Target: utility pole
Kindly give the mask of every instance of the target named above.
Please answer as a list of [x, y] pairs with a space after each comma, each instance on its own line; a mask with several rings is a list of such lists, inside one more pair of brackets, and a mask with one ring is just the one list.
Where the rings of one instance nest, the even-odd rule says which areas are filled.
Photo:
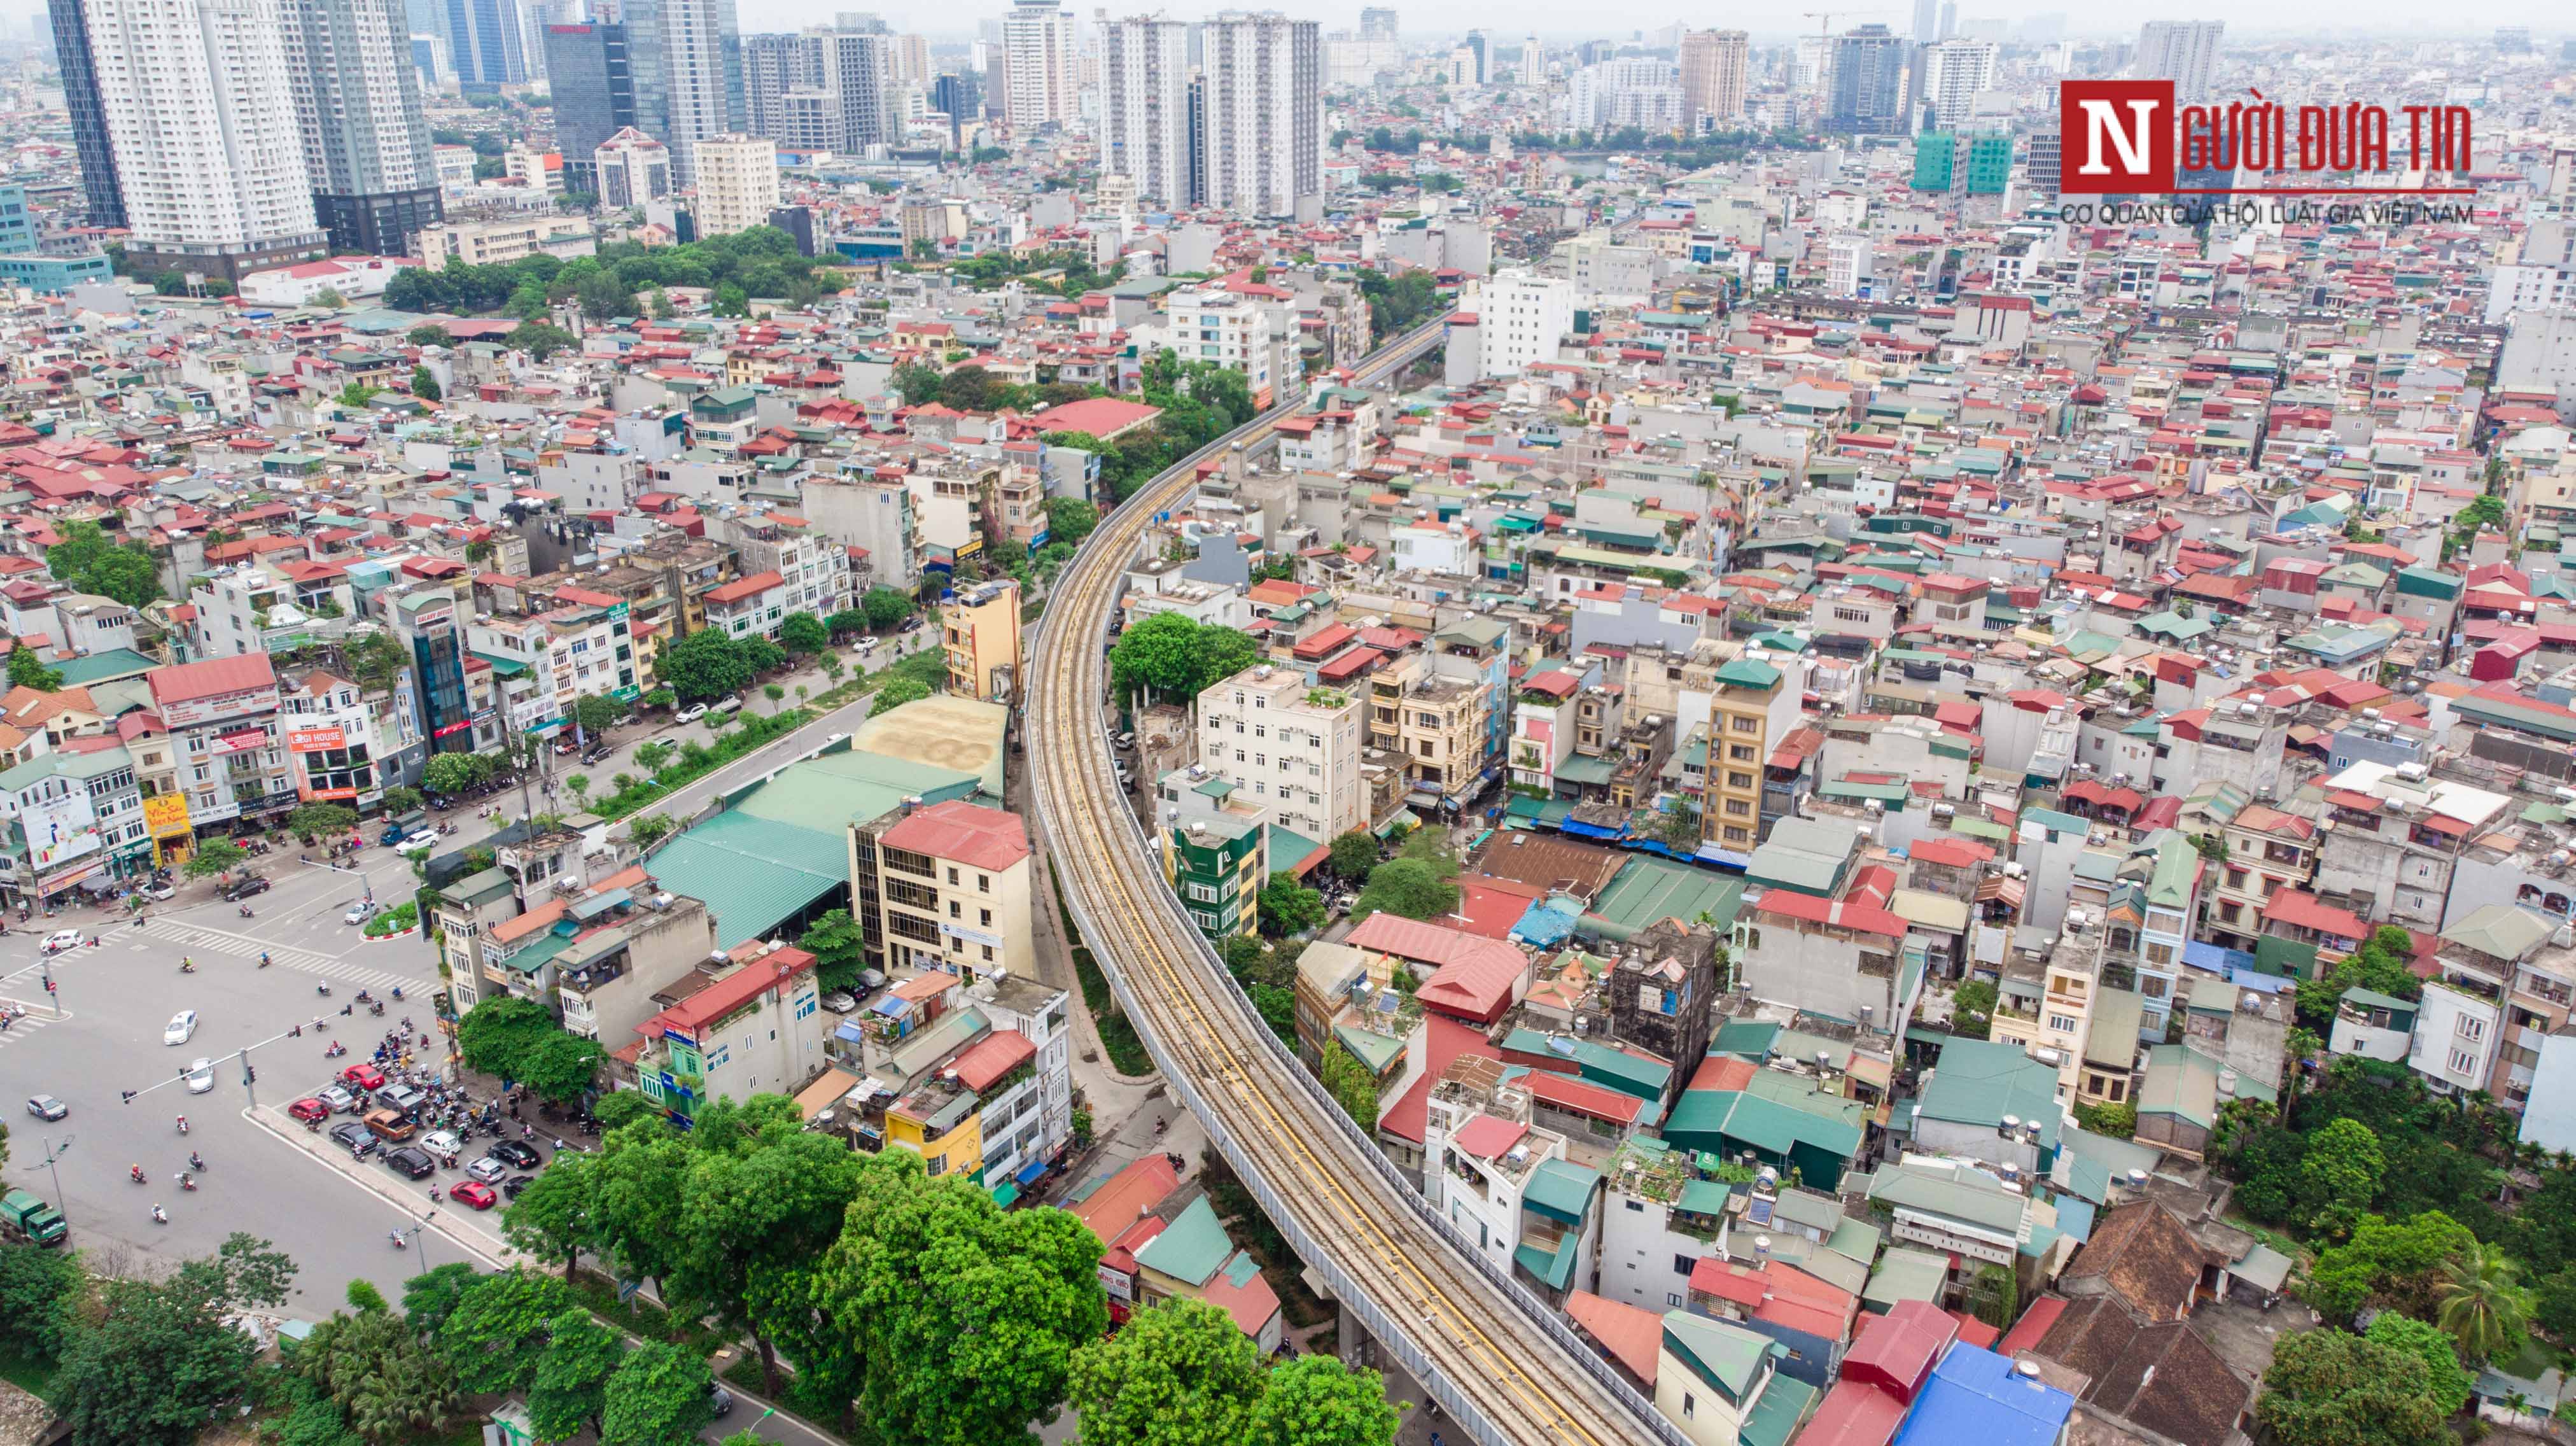
[[60, 1185], [56, 1163], [63, 1154], [67, 1154], [75, 1140], [76, 1136], [67, 1136], [59, 1150], [52, 1145], [49, 1136], [42, 1139], [44, 1151], [43, 1160], [52, 1178], [55, 1193], [53, 1202], [58, 1213], [63, 1213], [68, 1224], [68, 1218], [63, 1191]]
[[256, 1110], [255, 1071], [252, 1066], [249, 1046], [244, 1046], [239, 1055], [242, 1067], [242, 1076], [250, 1109]]

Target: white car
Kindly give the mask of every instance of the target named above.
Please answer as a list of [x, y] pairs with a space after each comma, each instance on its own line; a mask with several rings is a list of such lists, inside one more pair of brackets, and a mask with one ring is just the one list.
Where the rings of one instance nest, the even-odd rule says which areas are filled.
[[374, 913], [372, 906], [364, 902], [352, 903], [343, 916], [343, 924], [356, 925], [365, 923]]
[[88, 935], [79, 929], [67, 929], [53, 932], [44, 940], [43, 949], [48, 954], [80, 946], [86, 942]]
[[212, 1091], [216, 1082], [211, 1060], [201, 1057], [191, 1063], [185, 1078], [186, 1087], [191, 1094], [204, 1094]]
[[163, 884], [147, 884], [135, 891], [142, 897], [148, 900], [158, 902], [170, 900], [175, 896], [175, 887]]
[[438, 836], [430, 833], [424, 833], [397, 843], [394, 847], [395, 852], [407, 858], [415, 858], [425, 854], [433, 849], [437, 843]]
[[189, 1042], [198, 1023], [198, 1013], [193, 1010], [182, 1010], [172, 1017], [165, 1028], [164, 1038], [165, 1045], [176, 1046]]
[[490, 1185], [498, 1186], [510, 1173], [510, 1166], [494, 1157], [486, 1156], [473, 1161], [466, 1168], [466, 1172], [472, 1179]]
[[681, 710], [674, 715], [674, 722], [685, 724], [697, 721], [705, 716], [708, 711], [707, 704], [699, 703]]

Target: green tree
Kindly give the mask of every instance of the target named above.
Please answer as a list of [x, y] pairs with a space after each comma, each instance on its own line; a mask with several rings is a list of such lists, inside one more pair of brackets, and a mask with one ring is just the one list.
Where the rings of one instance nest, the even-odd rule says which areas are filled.
[[56, 525], [60, 540], [46, 550], [46, 565], [53, 576], [75, 592], [108, 597], [135, 609], [162, 597], [158, 564], [148, 548], [110, 540], [97, 521], [68, 519]]
[[858, 611], [862, 613], [869, 628], [882, 632], [903, 622], [917, 611], [916, 602], [910, 595], [890, 587], [874, 587], [861, 597]]
[[199, 842], [182, 867], [184, 877], [196, 879], [225, 875], [244, 864], [250, 855], [239, 845], [225, 838], [209, 838]]
[[2518, 1280], [2521, 1267], [2496, 1246], [2473, 1242], [2455, 1257], [2444, 1280], [2436, 1287], [2436, 1322], [2457, 1344], [2461, 1355], [2469, 1360], [2492, 1361], [2509, 1358], [2524, 1340], [2528, 1312], [2527, 1298]]
[[1988, 1037], [1992, 1014], [1997, 1002], [1997, 990], [1993, 983], [1980, 980], [1969, 980], [1960, 984], [1952, 994], [1951, 1033], [1963, 1038], [1984, 1039]]
[[1125, 629], [1110, 652], [1113, 689], [1122, 700], [1134, 700], [1141, 693], [1145, 700], [1189, 701], [1204, 689], [1255, 664], [1259, 652], [1250, 637], [1234, 629], [1203, 624], [1183, 613], [1160, 613]]
[[676, 824], [664, 814], [648, 814], [631, 818], [628, 823], [629, 835], [638, 849], [648, 849], [675, 830]]
[[602, 1131], [613, 1131], [640, 1119], [660, 1120], [662, 1116], [649, 1099], [637, 1091], [621, 1090], [602, 1097], [593, 1109], [594, 1118]]
[[420, 809], [425, 801], [419, 789], [399, 785], [385, 790], [382, 796], [383, 806], [388, 813], [398, 814]]
[[480, 1395], [525, 1390], [533, 1376], [536, 1360], [548, 1341], [553, 1320], [573, 1305], [562, 1281], [517, 1267], [480, 1278], [464, 1292], [438, 1333], [438, 1344], [463, 1389]]
[[2078, 1124], [2089, 1132], [2111, 1138], [2128, 1139], [2134, 1136], [2137, 1119], [2135, 1107], [2128, 1104], [2109, 1104], [2095, 1105], [2079, 1103], [2073, 1108]]
[[288, 815], [287, 826], [291, 832], [308, 837], [329, 833], [335, 833], [355, 827], [359, 820], [355, 810], [344, 805], [322, 802], [299, 805]]
[[864, 952], [864, 933], [848, 909], [833, 909], [817, 917], [798, 940], [798, 947], [815, 956], [818, 983], [823, 990], [850, 990], [856, 986], [863, 968]]
[[46, 665], [37, 648], [18, 641], [7, 654], [6, 681], [13, 687], [25, 687], [38, 692], [59, 691], [65, 685], [61, 672]]
[[646, 1342], [626, 1353], [606, 1381], [599, 1435], [604, 1446], [692, 1446], [699, 1431], [714, 1418], [710, 1392], [714, 1380], [702, 1355], [661, 1342]]
[[714, 629], [703, 629], [689, 634], [661, 651], [656, 664], [657, 675], [685, 701], [710, 701], [738, 691], [754, 679], [752, 659], [739, 642]]
[[590, 740], [597, 741], [628, 715], [629, 707], [624, 701], [608, 694], [591, 694], [577, 698], [574, 707], [575, 720], [584, 735]]
[[685, 1244], [682, 1237], [691, 1226], [679, 1209], [683, 1180], [689, 1161], [690, 1145], [656, 1122], [639, 1121], [604, 1136], [598, 1153], [590, 1159], [586, 1211], [588, 1247], [613, 1256], [627, 1274], [653, 1282], [662, 1280], [672, 1269]]
[[443, 399], [443, 391], [431, 369], [426, 364], [416, 364], [412, 370], [408, 389], [411, 395], [425, 401], [435, 402]]
[[2455, 1415], [2467, 1404], [2473, 1389], [2473, 1379], [2460, 1363], [2453, 1341], [2437, 1327], [2394, 1311], [2385, 1311], [2376, 1316], [2364, 1334], [2366, 1340], [2419, 1357], [2425, 1365], [2426, 1392], [2443, 1417]]
[[575, 797], [577, 805], [587, 807], [586, 796], [594, 781], [586, 774], [573, 774], [566, 777], [565, 785]]
[[75, 1311], [86, 1292], [86, 1279], [73, 1250], [25, 1244], [0, 1244], [0, 1347], [22, 1357], [43, 1360], [57, 1359], [77, 1326]]
[[2345, 1237], [2370, 1204], [2386, 1162], [2375, 1132], [2355, 1119], [2335, 1119], [2312, 1135], [2301, 1163], [2297, 1199], [2309, 1230], [2337, 1238]]
[[453, 338], [442, 326], [425, 324], [412, 328], [406, 335], [406, 342], [413, 347], [453, 346]]
[[676, 752], [673, 745], [658, 741], [648, 741], [637, 745], [634, 751], [634, 762], [649, 774], [658, 773]]
[[781, 623], [779, 641], [782, 648], [791, 655], [809, 654], [821, 651], [829, 645], [829, 633], [822, 621], [808, 611], [789, 614]]
[[1084, 1446], [1189, 1446], [1240, 1441], [1267, 1383], [1258, 1350], [1224, 1311], [1197, 1299], [1174, 1299], [1135, 1312], [1117, 1335], [1081, 1346], [1072, 1357], [1067, 1400], [1080, 1417], [1080, 1439]]
[[1260, 930], [1266, 935], [1275, 938], [1302, 933], [1318, 928], [1326, 921], [1326, 911], [1320, 892], [1302, 885], [1294, 874], [1283, 870], [1273, 872], [1264, 887], [1259, 891], [1257, 903]]
[[181, 1446], [195, 1440], [219, 1406], [239, 1398], [249, 1383], [255, 1344], [227, 1322], [251, 1307], [275, 1309], [286, 1303], [296, 1267], [263, 1241], [236, 1232], [215, 1256], [188, 1260], [165, 1280], [107, 1279], [99, 1282], [99, 1319], [72, 1337], [54, 1379], [54, 1405], [71, 1428], [73, 1446]]
[[831, 1137], [807, 1131], [792, 1102], [766, 1095], [775, 1107], [754, 1135], [738, 1142], [690, 1134], [700, 1147], [684, 1179], [682, 1209], [695, 1222], [668, 1285], [679, 1298], [706, 1304], [719, 1323], [751, 1333], [771, 1394], [781, 1389], [776, 1355], [782, 1348], [796, 1361], [801, 1383], [811, 1389], [817, 1377], [834, 1381], [833, 1395], [845, 1400], [855, 1387], [855, 1363], [845, 1338], [825, 1328], [813, 1309], [815, 1273], [838, 1234], [860, 1169], [859, 1156]]
[[1085, 499], [1070, 497], [1049, 498], [1045, 504], [1050, 541], [1078, 545], [1090, 535], [1099, 522], [1099, 511], [1096, 505]]
[[943, 373], [936, 367], [921, 363], [908, 363], [894, 368], [888, 381], [907, 407], [924, 406], [938, 398]]
[[400, 1317], [381, 1307], [337, 1314], [316, 1326], [294, 1352], [291, 1368], [343, 1411], [350, 1425], [366, 1440], [385, 1446], [412, 1433], [439, 1430], [460, 1402], [458, 1387], [452, 1368]]
[[2448, 1439], [2423, 1359], [2410, 1351], [2380, 1344], [2339, 1330], [2327, 1329], [2283, 1335], [2277, 1344], [2255, 1412], [2258, 1420], [2281, 1446], [2438, 1446]]
[[1263, 1397], [1256, 1403], [1245, 1438], [1246, 1446], [1392, 1446], [1400, 1420], [1398, 1406], [1389, 1399], [1379, 1372], [1351, 1369], [1334, 1355], [1307, 1355], [1295, 1357], [1271, 1368]]
[[1380, 861], [1379, 841], [1365, 830], [1350, 830], [1334, 838], [1330, 843], [1328, 866], [1335, 875], [1346, 880], [1364, 880]]
[[1454, 912], [1461, 896], [1458, 886], [1440, 877], [1435, 866], [1417, 858], [1396, 858], [1375, 866], [1353, 904], [1351, 916], [1355, 922], [1382, 911], [1425, 922]]
[[414, 1332], [426, 1338], [435, 1338], [467, 1289], [481, 1278], [481, 1273], [470, 1263], [452, 1261], [405, 1281], [402, 1309], [406, 1322]]
[[909, 677], [895, 677], [883, 684], [876, 693], [868, 716], [874, 717], [906, 704], [930, 697], [930, 688], [917, 679]]
[[[509, 1202], [503, 1217], [503, 1234], [513, 1247], [541, 1260], [562, 1262], [565, 1281], [571, 1281], [581, 1253], [597, 1241], [598, 1222], [594, 1217], [594, 1197], [599, 1180], [593, 1156], [577, 1154], [568, 1159], [559, 1159], [535, 1176], [519, 1196]], [[601, 1102], [603, 1106], [614, 1100], [643, 1097], [630, 1091], [622, 1091]], [[608, 1129], [603, 1109], [602, 1129]]]
[[[828, 636], [835, 644], [867, 630], [871, 625], [867, 615], [861, 608], [853, 607], [832, 613], [824, 620]], [[901, 601], [902, 595], [897, 593], [897, 598]]]
[[1321, 1060], [1320, 1077], [1327, 1090], [1365, 1133], [1373, 1133], [1378, 1122], [1379, 1102], [1377, 1081], [1364, 1065], [1336, 1040], [1327, 1045]]
[[2296, 984], [2295, 1005], [2300, 1022], [2314, 1031], [2328, 1032], [2342, 996], [2352, 988], [2362, 988], [2410, 1001], [2419, 997], [2422, 982], [2411, 970], [2414, 942], [2406, 930], [2392, 926], [2381, 926], [2354, 952], [2326, 971]]
[[577, 345], [576, 338], [561, 328], [547, 322], [528, 320], [510, 332], [503, 340], [503, 346], [528, 353], [541, 365], [557, 352], [571, 349]]
[[342, 664], [349, 677], [368, 692], [379, 693], [389, 691], [408, 663], [401, 646], [382, 631], [370, 631], [350, 640], [342, 646]]
[[545, 1350], [535, 1361], [527, 1394], [532, 1430], [540, 1440], [562, 1440], [586, 1429], [599, 1430], [610, 1383], [626, 1353], [623, 1340], [584, 1309], [567, 1309], [549, 1325]]
[[2019, 1313], [2019, 1287], [2014, 1273], [2004, 1267], [1988, 1264], [1978, 1271], [1969, 1288], [1968, 1300], [1973, 1312], [1979, 1320], [1999, 1330], [2009, 1329]]
[[384, 392], [384, 388], [352, 380], [344, 386], [334, 399], [342, 406], [352, 408], [364, 408], [377, 396]]
[[423, 782], [429, 792], [450, 797], [464, 793], [478, 781], [474, 755], [448, 752], [433, 754], [424, 765]]
[[1096, 1279], [1102, 1246], [1076, 1218], [1052, 1207], [1003, 1212], [980, 1185], [959, 1174], [927, 1179], [918, 1157], [897, 1150], [862, 1157], [858, 1187], [818, 1284], [817, 1301], [855, 1348], [861, 1414], [881, 1440], [1023, 1444], [1032, 1439], [1028, 1426], [1052, 1422], [1065, 1395], [1073, 1352], [1107, 1332], [1106, 1301]]

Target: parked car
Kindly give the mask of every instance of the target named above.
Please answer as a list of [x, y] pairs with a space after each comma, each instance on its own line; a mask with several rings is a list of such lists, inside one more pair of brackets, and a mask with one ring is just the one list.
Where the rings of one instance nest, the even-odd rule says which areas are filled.
[[714, 1417], [721, 1418], [727, 1416], [734, 1407], [735, 1402], [729, 1391], [719, 1384], [710, 1384], [710, 1404]]
[[42, 1121], [58, 1121], [66, 1118], [69, 1108], [53, 1096], [40, 1094], [30, 1098], [26, 1104], [30, 1113]]
[[165, 902], [175, 897], [176, 890], [172, 885], [147, 882], [135, 891], [144, 899], [155, 902]]
[[362, 1122], [347, 1121], [335, 1126], [328, 1132], [331, 1140], [352, 1152], [353, 1158], [364, 1159], [378, 1148], [379, 1140]]
[[542, 1167], [542, 1158], [538, 1151], [524, 1142], [512, 1140], [501, 1140], [490, 1146], [489, 1155], [509, 1165], [520, 1170], [532, 1170]]
[[435, 1173], [435, 1163], [426, 1152], [414, 1146], [405, 1145], [388, 1152], [385, 1157], [387, 1165], [410, 1179], [419, 1180]]
[[510, 1168], [506, 1163], [487, 1155], [468, 1164], [465, 1171], [471, 1179], [489, 1184], [498, 1184], [508, 1176]]
[[482, 1182], [469, 1180], [451, 1187], [448, 1192], [449, 1198], [476, 1210], [489, 1210], [497, 1203], [498, 1197], [491, 1186]]
[[215, 1076], [210, 1059], [201, 1057], [191, 1063], [185, 1077], [186, 1089], [193, 1094], [201, 1094], [211, 1092], [215, 1085]]
[[683, 724], [694, 722], [704, 717], [708, 711], [707, 704], [699, 703], [680, 710], [674, 716], [674, 721]]
[[366, 1114], [363, 1118], [364, 1126], [380, 1139], [390, 1142], [409, 1141], [418, 1129], [413, 1122], [398, 1112], [390, 1109], [377, 1109]]
[[420, 1139], [421, 1146], [443, 1160], [451, 1160], [461, 1154], [464, 1145], [455, 1134], [442, 1130], [431, 1132]]
[[363, 1090], [372, 1092], [386, 1084], [386, 1075], [373, 1064], [362, 1062], [345, 1067], [338, 1077], [341, 1082], [354, 1085]]
[[190, 1009], [180, 1011], [172, 1017], [165, 1029], [164, 1040], [167, 1046], [184, 1045], [191, 1039], [198, 1023], [197, 1011]]
[[303, 1122], [314, 1122], [326, 1119], [333, 1113], [332, 1107], [317, 1096], [296, 1100], [287, 1108], [291, 1117]]
[[66, 929], [53, 932], [46, 938], [42, 947], [45, 953], [49, 954], [80, 946], [87, 941], [88, 935], [79, 929]]
[[854, 1012], [858, 1006], [858, 1002], [849, 992], [836, 990], [823, 995], [820, 1002], [823, 1009], [839, 1015], [844, 1015]]
[[263, 877], [255, 875], [248, 875], [238, 880], [225, 891], [222, 896], [225, 902], [238, 903], [268, 891], [272, 886], [270, 881]]

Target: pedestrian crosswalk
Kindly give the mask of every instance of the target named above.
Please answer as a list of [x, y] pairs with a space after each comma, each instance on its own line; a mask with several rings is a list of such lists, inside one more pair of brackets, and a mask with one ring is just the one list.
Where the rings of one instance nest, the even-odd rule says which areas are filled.
[[22, 1017], [14, 1018], [5, 1029], [0, 1029], [0, 1050], [64, 1020], [54, 1014], [52, 1005], [40, 996], [32, 999], [0, 997], [0, 1009], [14, 1015], [20, 1008], [28, 1012]]
[[354, 963], [296, 947], [276, 945], [233, 932], [155, 918], [137, 932], [157, 944], [173, 948], [192, 957], [202, 954], [255, 960], [262, 952], [269, 953], [273, 966], [297, 970], [335, 981], [381, 990], [401, 987], [407, 990], [421, 989], [425, 983], [419, 976]]

